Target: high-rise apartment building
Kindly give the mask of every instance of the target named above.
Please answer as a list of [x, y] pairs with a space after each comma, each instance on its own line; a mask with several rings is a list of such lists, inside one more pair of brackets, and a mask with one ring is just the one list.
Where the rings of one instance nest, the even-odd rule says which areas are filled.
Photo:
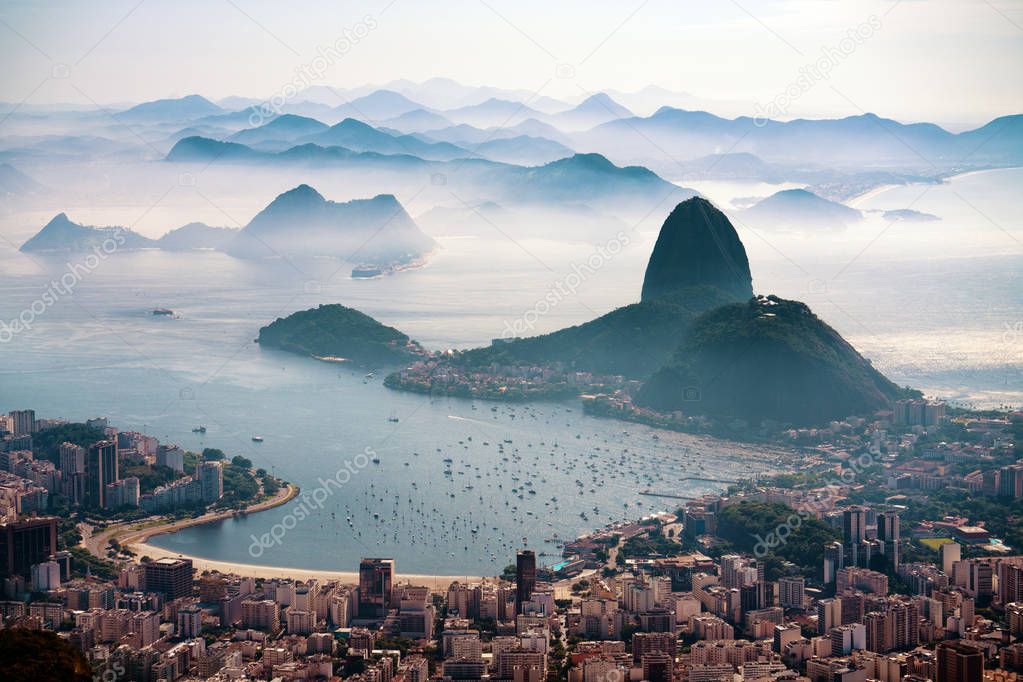
[[168, 601], [192, 595], [193, 566], [190, 559], [177, 559], [167, 557], [142, 564], [146, 591], [162, 593]]
[[34, 410], [15, 410], [8, 413], [11, 419], [14, 435], [18, 436], [31, 434], [36, 432], [36, 420]]
[[223, 467], [221, 462], [217, 461], [203, 461], [198, 464], [197, 468], [196, 477], [200, 482], [202, 502], [206, 503], [211, 503], [220, 500], [223, 496]]
[[516, 562], [516, 613], [521, 615], [524, 603], [528, 602], [535, 588], [536, 582], [536, 560], [535, 553], [530, 550], [521, 550], [517, 553]]
[[390, 558], [365, 558], [360, 561], [359, 577], [358, 616], [363, 619], [380, 619], [386, 616], [391, 607], [392, 591], [394, 572], [394, 560]]
[[104, 508], [106, 485], [119, 480], [117, 448], [116, 441], [106, 440], [94, 443], [87, 449], [86, 466], [86, 478], [85, 501], [86, 505], [93, 508]]
[[877, 520], [877, 537], [882, 549], [885, 558], [885, 562], [896, 571], [900, 565], [900, 521], [896, 512], [892, 511], [878, 513]]
[[796, 576], [782, 576], [778, 581], [778, 604], [782, 607], [788, 609], [802, 609], [805, 602], [805, 578], [798, 575]]
[[937, 673], [935, 682], [982, 682], [984, 670], [984, 660], [983, 653], [977, 648], [955, 641], [944, 641], [937, 644], [936, 655]]

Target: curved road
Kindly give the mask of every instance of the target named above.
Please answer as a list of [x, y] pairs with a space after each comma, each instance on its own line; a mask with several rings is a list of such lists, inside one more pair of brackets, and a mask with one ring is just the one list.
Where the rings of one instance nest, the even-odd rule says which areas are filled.
[[[106, 551], [111, 540], [116, 538], [121, 545], [128, 547], [136, 543], [141, 543], [153, 536], [181, 530], [188, 527], [209, 523], [228, 518], [236, 514], [236, 510], [219, 510], [205, 513], [199, 517], [168, 521], [161, 518], [113, 524], [94, 534], [94, 527], [84, 523], [78, 525], [83, 538], [80, 544], [96, 557], [107, 559]], [[273, 497], [247, 507], [243, 512], [247, 514], [266, 510], [285, 504], [296, 496], [299, 491], [298, 487], [289, 483], [281, 487]]]

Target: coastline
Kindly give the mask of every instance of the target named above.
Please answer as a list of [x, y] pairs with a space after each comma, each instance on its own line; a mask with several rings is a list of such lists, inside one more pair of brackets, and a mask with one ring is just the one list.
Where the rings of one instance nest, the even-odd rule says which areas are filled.
[[[858, 204], [873, 198], [878, 195], [895, 188], [921, 184], [934, 184], [932, 183], [909, 182], [898, 184], [886, 184], [880, 185], [848, 199], [844, 203], [848, 206], [856, 208]], [[1023, 167], [1019, 166], [1009, 166], [1005, 167], [985, 168], [961, 172], [951, 175], [942, 175], [938, 177], [939, 183], [948, 183], [957, 181], [972, 176], [1010, 170], [1016, 170]]]
[[[282, 567], [213, 560], [173, 552], [142, 542], [135, 542], [130, 547], [141, 556], [148, 556], [154, 559], [163, 558], [179, 558], [190, 559], [199, 573], [206, 571], [216, 571], [263, 579], [288, 578], [299, 580], [317, 579], [322, 581], [337, 580], [351, 584], [359, 584], [359, 573], [351, 571], [335, 571]], [[453, 581], [476, 582], [497, 579], [478, 576], [451, 576], [412, 574], [397, 572], [395, 576], [395, 582], [409, 582], [416, 585], [422, 585], [438, 591], [445, 591]], [[358, 558], [352, 556], [351, 563], [356, 563]]]
[[[81, 544], [94, 556], [106, 559], [106, 550], [111, 540], [116, 539], [122, 547], [130, 548], [138, 557], [147, 556], [154, 559], [167, 558], [178, 558], [189, 559], [200, 573], [206, 571], [216, 571], [263, 579], [288, 578], [299, 580], [338, 580], [348, 583], [358, 584], [359, 573], [351, 571], [334, 571], [273, 566], [216, 560], [174, 552], [149, 543], [150, 538], [160, 535], [177, 532], [186, 528], [212, 523], [232, 517], [236, 510], [222, 510], [207, 513], [199, 517], [154, 523], [145, 521], [138, 521], [112, 525], [93, 535], [85, 535]], [[453, 576], [397, 573], [396, 579], [426, 586], [436, 590], [446, 590], [452, 581], [483, 581], [488, 578], [480, 576]], [[272, 498], [264, 500], [245, 509], [244, 514], [266, 511], [287, 504], [299, 494], [299, 487], [289, 483]]]
[[845, 203], [848, 207], [856, 208], [858, 204], [868, 200], [878, 195], [895, 188], [905, 186], [904, 184], [883, 184], [866, 191], [847, 200]]
[[288, 503], [298, 495], [299, 489], [297, 485], [288, 483], [272, 497], [249, 506], [239, 512], [233, 509], [208, 512], [194, 518], [154, 521], [150, 519], [112, 524], [102, 529], [97, 533], [83, 533], [83, 538], [80, 544], [92, 555], [107, 560], [106, 551], [111, 541], [116, 539], [121, 546], [132, 548], [139, 546], [153, 547], [156, 551], [165, 551], [147, 544], [147, 540], [155, 536], [179, 531], [191, 527], [220, 521], [240, 513], [246, 514], [269, 510]]

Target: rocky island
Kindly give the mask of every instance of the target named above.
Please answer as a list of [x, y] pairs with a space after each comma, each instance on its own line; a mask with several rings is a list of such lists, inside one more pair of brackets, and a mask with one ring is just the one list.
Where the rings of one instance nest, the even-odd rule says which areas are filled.
[[327, 200], [313, 188], [303, 184], [279, 195], [242, 229], [215, 227], [195, 222], [172, 230], [159, 239], [151, 239], [124, 227], [93, 227], [75, 223], [64, 213], [58, 214], [20, 248], [24, 252], [83, 252], [100, 249], [109, 254], [119, 250], [160, 249], [171, 251], [212, 250], [224, 252], [236, 257], [253, 259], [295, 256], [340, 258], [354, 263], [353, 277], [368, 277], [391, 273], [421, 264], [436, 247], [436, 242], [422, 231], [392, 194], [340, 203]]
[[393, 365], [423, 354], [421, 347], [400, 331], [380, 323], [364, 313], [338, 304], [333, 304], [294, 313], [286, 318], [280, 318], [260, 329], [257, 341], [261, 346], [283, 350], [327, 361], [348, 362], [363, 366]]
[[300, 185], [280, 195], [246, 225], [227, 249], [233, 255], [249, 258], [277, 257], [290, 255], [309, 256], [333, 256], [358, 264], [360, 268], [395, 269], [421, 260], [437, 246], [434, 240], [422, 232], [393, 195], [379, 195], [373, 198], [340, 203], [327, 200], [309, 185]]

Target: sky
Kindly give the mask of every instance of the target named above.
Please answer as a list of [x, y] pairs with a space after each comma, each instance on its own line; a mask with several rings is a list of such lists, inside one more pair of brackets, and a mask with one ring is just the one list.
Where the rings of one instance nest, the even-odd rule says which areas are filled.
[[347, 88], [400, 79], [419, 81], [441, 76], [469, 84], [521, 89], [541, 95], [574, 99], [606, 88], [632, 92], [651, 85], [691, 93], [708, 102], [742, 102], [742, 108], [774, 110], [779, 118], [855, 115], [868, 111], [905, 121], [929, 120], [960, 129], [1023, 109], [1023, 0], [585, 0], [398, 0], [288, 3], [266, 0], [108, 0], [104, 2], [0, 1], [0, 101], [11, 104], [119, 104], [198, 93], [213, 99], [234, 95], [266, 98], [279, 90], [331, 46], [343, 46], [311, 83]]

